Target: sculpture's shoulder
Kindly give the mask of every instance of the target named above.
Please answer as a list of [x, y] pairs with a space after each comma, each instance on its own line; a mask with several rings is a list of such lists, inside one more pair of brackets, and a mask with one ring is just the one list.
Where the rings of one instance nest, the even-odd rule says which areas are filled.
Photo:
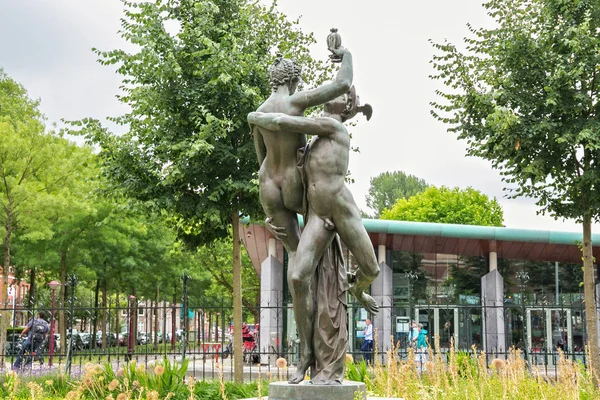
[[291, 102], [289, 96], [285, 97], [281, 96], [271, 96], [266, 101], [262, 103], [256, 111], [264, 113], [281, 113], [289, 115], [296, 116], [302, 115], [304, 110], [300, 109]]

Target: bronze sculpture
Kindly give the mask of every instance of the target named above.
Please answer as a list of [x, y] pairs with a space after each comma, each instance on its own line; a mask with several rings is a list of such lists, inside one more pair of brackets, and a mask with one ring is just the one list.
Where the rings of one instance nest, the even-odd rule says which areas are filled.
[[[307, 92], [295, 93], [294, 77], [282, 80], [272, 79], [274, 94], [254, 113], [249, 114], [248, 119], [255, 137], [260, 166], [259, 175], [261, 202], [267, 216], [267, 226], [284, 245], [289, 254], [288, 281], [293, 300], [301, 347], [301, 361], [289, 383], [300, 383], [310, 367], [312, 383], [333, 384], [340, 383], [343, 376], [347, 338], [345, 293], [347, 289], [372, 313], [379, 311], [376, 302], [365, 291], [378, 274], [379, 269], [370, 240], [362, 224], [360, 212], [344, 182], [349, 159], [349, 136], [342, 122], [362, 111], [369, 119], [372, 112], [370, 106], [359, 106], [354, 87], [350, 88], [352, 77], [352, 60], [350, 52], [343, 48], [329, 48], [342, 62], [335, 82]], [[359, 269], [352, 279], [354, 284], [349, 287], [337, 233], [358, 261]], [[306, 118], [302, 116], [304, 109], [318, 101], [325, 103], [323, 116], [318, 118]], [[283, 65], [290, 70], [294, 69], [293, 61], [278, 58], [271, 70], [272, 77]], [[300, 237], [296, 213], [305, 214], [305, 229]], [[310, 144], [306, 145], [305, 134], [316, 134]], [[297, 152], [300, 158], [296, 169]]]

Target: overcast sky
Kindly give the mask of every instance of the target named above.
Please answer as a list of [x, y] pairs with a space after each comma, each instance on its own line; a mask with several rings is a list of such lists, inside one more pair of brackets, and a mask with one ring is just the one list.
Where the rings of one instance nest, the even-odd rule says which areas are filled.
[[[465, 188], [469, 186], [498, 199], [504, 211], [505, 225], [512, 228], [575, 231], [582, 231], [573, 221], [564, 221], [536, 215], [537, 208], [531, 199], [511, 200], [504, 198], [503, 185], [497, 172], [492, 169], [489, 162], [465, 156], [465, 143], [458, 140], [430, 115], [430, 102], [436, 99], [434, 91], [442, 88], [439, 82], [430, 80], [432, 48], [427, 40], [459, 42], [468, 32], [465, 24], [470, 23], [476, 27], [491, 26], [492, 22], [478, 0], [432, 0], [419, 2], [391, 0], [360, 1], [356, 0], [278, 0], [278, 8], [292, 19], [301, 16], [301, 25], [304, 31], [313, 31], [320, 42], [312, 49], [314, 57], [327, 58], [325, 39], [331, 27], [338, 27], [344, 45], [354, 54], [355, 83], [362, 102], [373, 104], [374, 113], [370, 123], [358, 116], [358, 126], [353, 129], [354, 143], [361, 151], [351, 155], [350, 169], [356, 182], [350, 186], [356, 201], [362, 209], [366, 209], [365, 198], [370, 178], [382, 172], [399, 170], [415, 175], [433, 185]], [[107, 50], [127, 46], [117, 33], [123, 6], [119, 0], [0, 0], [0, 65], [7, 74], [24, 85], [32, 97], [41, 99], [41, 108], [50, 122], [57, 122], [62, 118], [72, 120], [87, 117], [102, 118], [121, 114], [125, 109], [115, 98], [121, 79], [112, 68], [99, 65], [91, 47]], [[594, 225], [594, 233], [600, 232], [599, 227]]]

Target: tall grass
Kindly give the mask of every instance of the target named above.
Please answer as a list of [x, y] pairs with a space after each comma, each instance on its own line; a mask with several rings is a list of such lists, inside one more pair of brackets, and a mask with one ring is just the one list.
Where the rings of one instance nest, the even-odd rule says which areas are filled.
[[84, 376], [75, 378], [62, 374], [32, 377], [20, 375], [12, 370], [0, 376], [0, 398], [14, 400], [38, 400], [57, 399], [77, 400], [81, 399], [110, 400], [191, 400], [195, 399], [210, 400], [232, 400], [256, 397], [257, 391], [266, 396], [266, 384], [255, 382], [244, 384], [236, 384], [232, 382], [224, 382], [221, 370], [219, 381], [197, 381], [193, 376], [187, 376], [187, 362], [175, 363], [166, 359], [153, 365], [137, 364], [133, 361], [117, 371], [108, 363], [102, 365], [89, 363], [84, 366]]
[[488, 359], [485, 353], [473, 349], [473, 353], [454, 352], [452, 345], [449, 353], [443, 356], [439, 349], [439, 340], [436, 336], [434, 345], [435, 351], [429, 347], [427, 361], [422, 368], [418, 367], [414, 352], [409, 348], [407, 360], [400, 359], [398, 347], [393, 345], [386, 353], [384, 364], [375, 357], [375, 363], [368, 367], [368, 372], [358, 373], [363, 367], [347, 364], [347, 378], [357, 378], [366, 383], [370, 396], [403, 398], [407, 400], [444, 399], [469, 400], [478, 399], [493, 400], [497, 399], [516, 400], [552, 399], [569, 400], [600, 399], [600, 389], [594, 386], [590, 372], [582, 365], [568, 360], [560, 351], [555, 376], [547, 376], [537, 369], [529, 370], [519, 350], [512, 349], [506, 358]]

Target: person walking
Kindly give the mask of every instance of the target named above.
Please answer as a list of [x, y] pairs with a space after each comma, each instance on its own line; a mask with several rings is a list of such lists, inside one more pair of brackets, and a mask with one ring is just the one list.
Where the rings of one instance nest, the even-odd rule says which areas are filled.
[[44, 312], [40, 311], [35, 318], [30, 321], [20, 335], [20, 337], [27, 335], [27, 337], [13, 365], [13, 369], [17, 369], [21, 368], [24, 353], [30, 351], [32, 357], [35, 357], [43, 366], [43, 356], [39, 354], [39, 350], [49, 330], [49, 325], [46, 320], [46, 316]]
[[428, 349], [427, 337], [428, 331], [424, 328], [422, 324], [419, 324], [419, 328], [417, 342], [417, 364], [421, 372], [423, 371], [425, 363], [427, 362], [427, 353], [428, 355], [427, 347]]
[[368, 364], [372, 362], [373, 340], [373, 327], [370, 319], [366, 319], [366, 326], [363, 332], [364, 336], [364, 341], [361, 347], [361, 351], [363, 351], [365, 360]]
[[417, 343], [419, 331], [417, 324], [413, 319], [411, 323], [410, 331], [408, 336], [408, 340], [407, 347], [414, 349], [418, 348], [417, 347]]

